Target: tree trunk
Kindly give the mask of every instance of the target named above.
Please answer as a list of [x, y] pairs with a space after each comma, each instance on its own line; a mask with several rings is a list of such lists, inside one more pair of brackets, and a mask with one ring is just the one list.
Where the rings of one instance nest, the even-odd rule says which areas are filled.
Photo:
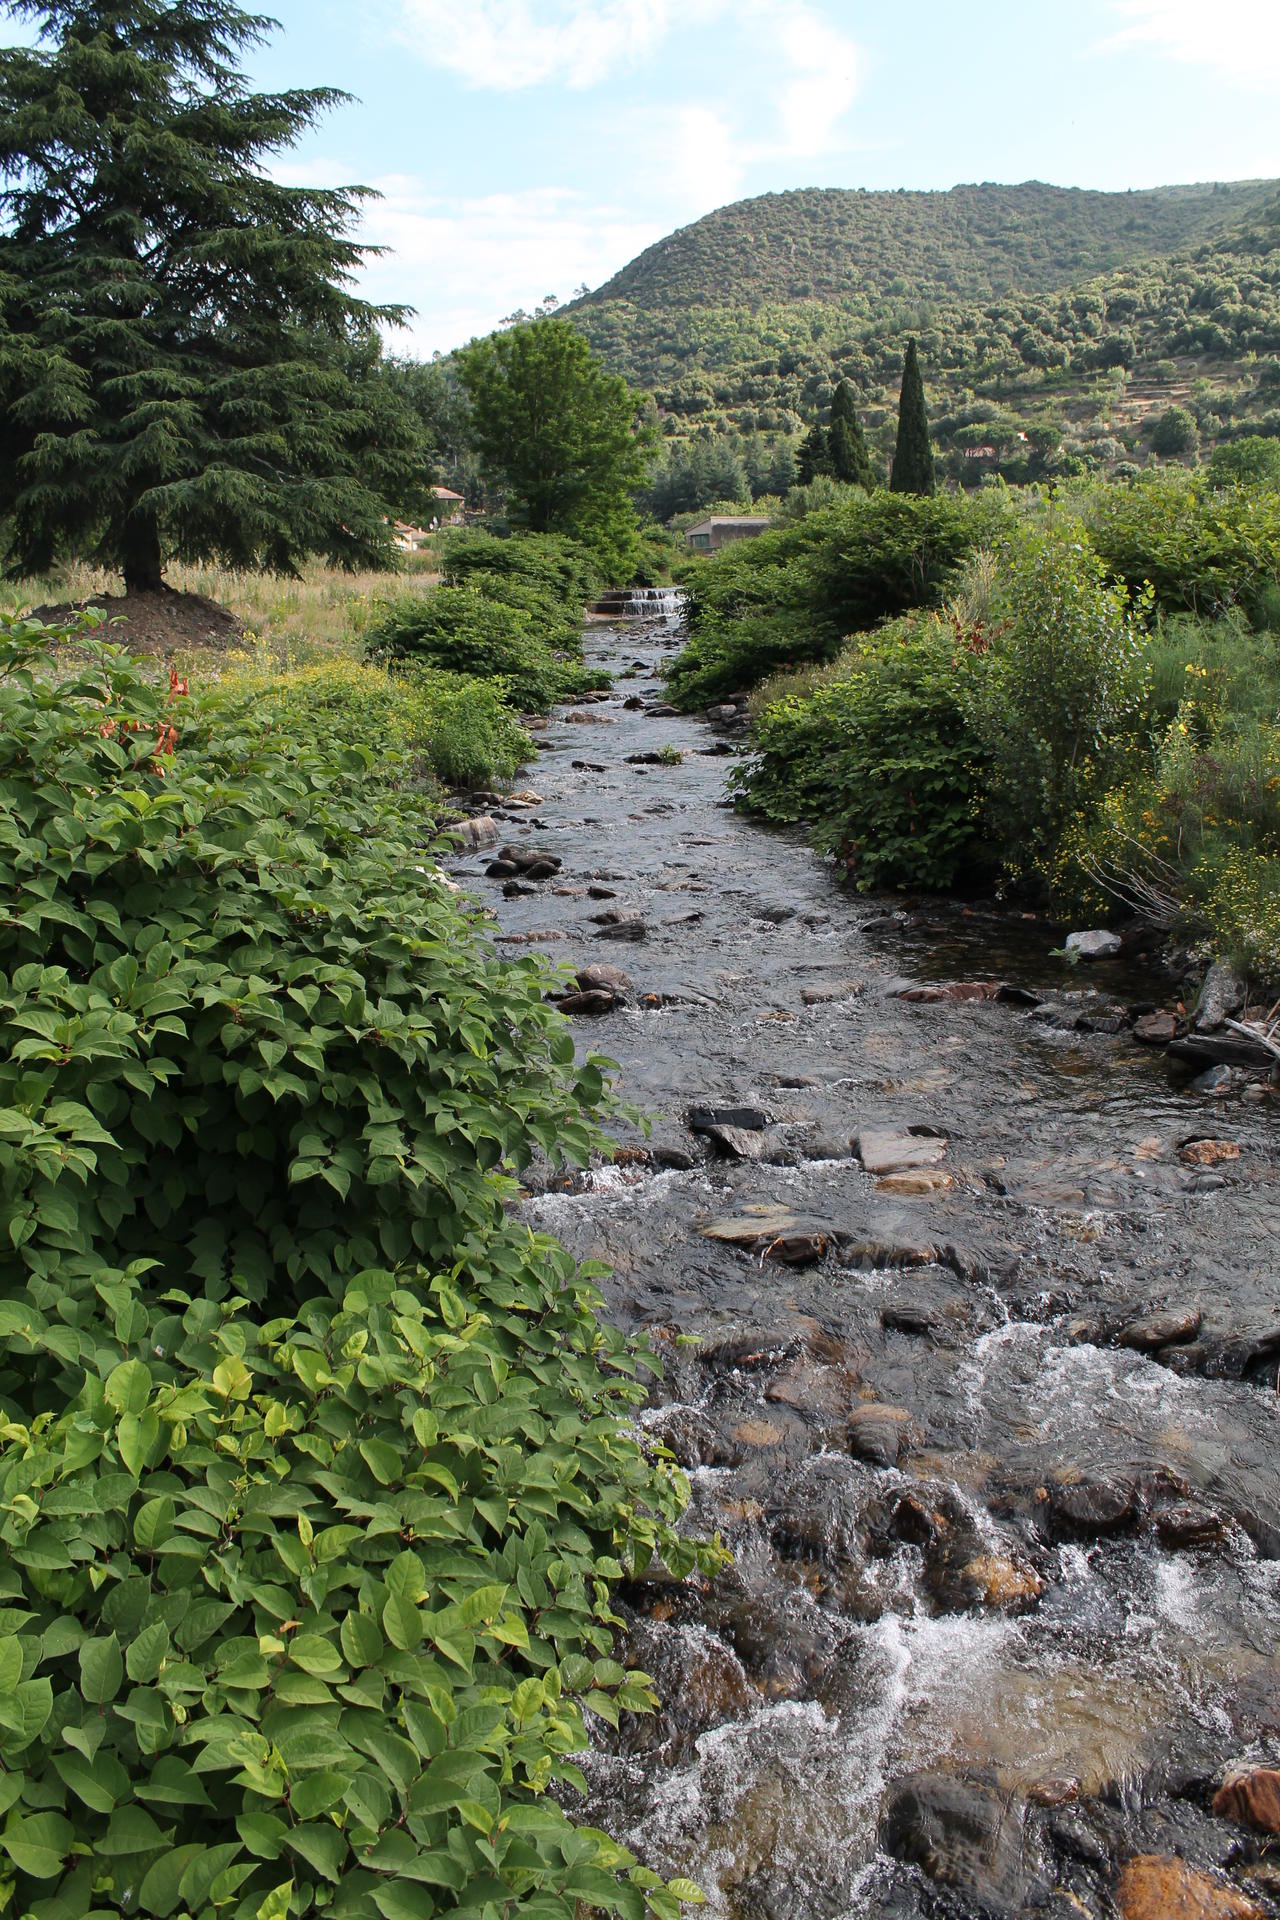
[[123, 570], [126, 593], [145, 592], [159, 592], [162, 587], [162, 561], [158, 525], [150, 516], [132, 515], [125, 525], [123, 560]]

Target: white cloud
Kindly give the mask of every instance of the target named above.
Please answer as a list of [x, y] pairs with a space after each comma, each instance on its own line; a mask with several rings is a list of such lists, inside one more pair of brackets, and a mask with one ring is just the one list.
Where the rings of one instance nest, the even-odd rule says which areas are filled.
[[1172, 60], [1228, 75], [1234, 81], [1259, 90], [1280, 89], [1280, 9], [1274, 0], [1217, 0], [1209, 7], [1200, 0], [1112, 0], [1113, 11], [1126, 23], [1103, 44], [1103, 51], [1136, 46], [1152, 47]]
[[554, 81], [576, 89], [588, 88], [653, 52], [688, 9], [676, 7], [675, 0], [429, 0], [427, 0], [403, 0], [406, 21], [418, 51], [432, 63], [457, 74], [472, 86], [513, 91]]
[[366, 208], [363, 238], [390, 249], [382, 259], [368, 263], [361, 277], [363, 293], [381, 303], [408, 302], [420, 311], [396, 346], [423, 354], [451, 349], [477, 334], [486, 333], [516, 307], [530, 309], [549, 293], [566, 300], [580, 283], [596, 285], [663, 234], [662, 222], [640, 222], [613, 206], [593, 204], [583, 195], [546, 187], [458, 200], [433, 197], [426, 182], [412, 176], [392, 176], [372, 182], [384, 197]]
[[791, 69], [791, 76], [783, 82], [779, 100], [779, 113], [784, 141], [782, 152], [791, 157], [816, 157], [839, 145], [838, 126], [857, 94], [860, 76], [860, 56], [855, 42], [806, 9], [797, 9], [784, 22], [778, 37], [779, 48]]

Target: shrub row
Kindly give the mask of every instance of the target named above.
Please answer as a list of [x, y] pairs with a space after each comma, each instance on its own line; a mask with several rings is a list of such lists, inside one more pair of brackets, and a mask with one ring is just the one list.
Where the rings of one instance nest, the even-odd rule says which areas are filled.
[[590, 553], [576, 543], [559, 537], [524, 534], [501, 538], [479, 531], [451, 537], [443, 549], [441, 586], [429, 592], [405, 594], [388, 603], [371, 621], [365, 633], [369, 655], [395, 664], [406, 663], [491, 681], [502, 699], [523, 711], [544, 712], [555, 702], [608, 681], [606, 677], [586, 670], [581, 662], [584, 611], [600, 583]]
[[507, 1216], [510, 1176], [535, 1150], [583, 1160], [605, 1092], [601, 1062], [578, 1062], [536, 962], [498, 963], [473, 915], [438, 877], [423, 813], [397, 755], [363, 747], [323, 700], [275, 707], [225, 691], [214, 705], [157, 689], [110, 646], [54, 657], [46, 629], [0, 624], [0, 997], [6, 1033], [0, 1069], [0, 1857], [6, 1902], [39, 1920], [141, 1913], [163, 1920], [385, 1920], [501, 1912], [571, 1920], [578, 1904], [670, 1920], [686, 1887], [663, 1888], [600, 1834], [573, 1828], [548, 1793], [586, 1743], [585, 1717], [647, 1707], [649, 1682], [612, 1661], [611, 1584], [658, 1549], [677, 1573], [696, 1557], [673, 1533], [684, 1487], [642, 1455], [625, 1425], [646, 1357], [600, 1323], [591, 1274]]

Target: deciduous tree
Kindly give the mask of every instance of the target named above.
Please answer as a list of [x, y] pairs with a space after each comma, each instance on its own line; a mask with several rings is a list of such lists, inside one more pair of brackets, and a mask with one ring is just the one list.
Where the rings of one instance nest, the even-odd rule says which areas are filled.
[[531, 530], [571, 534], [595, 547], [615, 572], [625, 576], [635, 561], [637, 523], [631, 496], [647, 477], [655, 445], [653, 433], [640, 419], [641, 398], [619, 377], [608, 372], [570, 322], [545, 315], [474, 342], [459, 357], [460, 376], [471, 400], [474, 440], [487, 480], [501, 487]]

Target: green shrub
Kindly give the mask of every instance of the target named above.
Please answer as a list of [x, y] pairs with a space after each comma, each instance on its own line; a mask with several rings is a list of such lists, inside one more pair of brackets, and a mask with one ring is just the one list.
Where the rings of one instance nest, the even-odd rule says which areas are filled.
[[986, 809], [994, 843], [1002, 848], [1005, 867], [1014, 877], [1050, 876], [1067, 824], [1093, 804], [1140, 754], [1147, 667], [1142, 617], [1149, 603], [1145, 597], [1134, 604], [1125, 588], [1112, 582], [1077, 530], [1067, 526], [1048, 531], [1024, 530], [1008, 542], [990, 595], [991, 625], [974, 632], [965, 654], [963, 701], [968, 724], [989, 769]]
[[851, 870], [860, 889], [884, 886], [950, 887], [980, 866], [977, 804], [981, 778], [960, 705], [955, 630], [946, 622], [932, 619], [898, 623], [841, 656], [811, 692], [786, 694], [760, 711], [753, 725], [755, 756], [733, 779], [749, 812], [778, 823], [806, 822], [818, 849], [836, 854]]
[[1280, 587], [1280, 491], [1262, 488], [1215, 490], [1186, 475], [1148, 477], [1128, 486], [1107, 488], [1092, 496], [1086, 513], [1090, 541], [1112, 572], [1137, 595], [1149, 581], [1162, 608], [1215, 616], [1238, 605], [1251, 614], [1268, 588]]
[[604, 1838], [573, 1828], [546, 1793], [584, 1743], [583, 1713], [645, 1707], [649, 1686], [611, 1661], [610, 1583], [658, 1549], [677, 1573], [699, 1556], [672, 1534], [683, 1486], [644, 1458], [624, 1425], [644, 1357], [598, 1323], [590, 1274], [506, 1217], [510, 1178], [535, 1150], [584, 1159], [604, 1092], [601, 1063], [578, 1062], [537, 963], [500, 964], [433, 865], [419, 802], [394, 752], [350, 743], [342, 710], [223, 692], [215, 704], [162, 694], [118, 648], [52, 660], [46, 629], [0, 622], [0, 996], [5, 1036], [0, 1086], [0, 1748], [5, 1896], [20, 1913], [373, 1920], [491, 1910], [573, 1920], [577, 1902], [671, 1920], [678, 1900]]
[[486, 787], [508, 783], [533, 754], [532, 742], [503, 701], [500, 688], [490, 681], [424, 668], [409, 668], [393, 674], [376, 665], [332, 658], [279, 676], [251, 672], [229, 676], [211, 704], [214, 711], [225, 698], [239, 704], [251, 696], [281, 731], [301, 717], [320, 723], [327, 732], [380, 753], [386, 749], [422, 758], [440, 781], [452, 787]]
[[505, 698], [523, 711], [545, 712], [557, 701], [598, 683], [601, 677], [562, 659], [538, 632], [530, 612], [507, 605], [474, 588], [442, 586], [422, 595], [403, 595], [390, 602], [371, 620], [366, 634], [370, 656], [392, 662], [409, 661], [424, 667], [499, 682]]
[[1003, 513], [1002, 501], [945, 494], [926, 498], [846, 489], [841, 504], [812, 513], [698, 563], [687, 575], [689, 645], [668, 673], [673, 702], [688, 710], [756, 684], [785, 664], [832, 659], [847, 635], [872, 628], [883, 619], [938, 600], [972, 552], [986, 540]]
[[606, 584], [593, 551], [580, 543], [564, 536], [517, 533], [505, 538], [477, 530], [450, 533], [441, 542], [440, 571], [446, 585], [467, 585], [480, 576], [495, 576], [539, 589], [561, 604], [581, 611]]

